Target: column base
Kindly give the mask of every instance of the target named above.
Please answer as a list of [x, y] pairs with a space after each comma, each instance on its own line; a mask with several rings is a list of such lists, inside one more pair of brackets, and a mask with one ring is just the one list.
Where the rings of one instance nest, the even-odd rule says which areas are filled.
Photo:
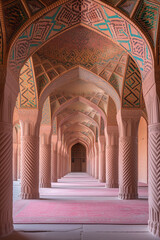
[[52, 179], [52, 182], [57, 182], [57, 179]]
[[149, 230], [154, 236], [159, 237], [160, 237], [160, 222], [148, 221], [148, 228]]
[[21, 198], [24, 199], [39, 199], [39, 193], [21, 193]]
[[97, 180], [101, 183], [102, 183], [106, 182], [102, 179]]
[[40, 188], [51, 188], [51, 183], [40, 183]]
[[0, 238], [3, 237], [4, 237], [12, 233], [13, 231], [13, 222], [11, 221], [7, 222], [6, 224], [4, 223], [0, 223]]
[[119, 184], [117, 183], [106, 183], [106, 188], [118, 188], [119, 186]]
[[138, 194], [132, 193], [119, 193], [118, 198], [122, 200], [136, 199], [138, 199]]

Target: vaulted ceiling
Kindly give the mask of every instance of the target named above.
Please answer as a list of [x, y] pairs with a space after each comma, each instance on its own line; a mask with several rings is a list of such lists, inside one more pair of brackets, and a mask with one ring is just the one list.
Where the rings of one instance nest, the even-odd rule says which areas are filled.
[[[143, 61], [139, 57], [135, 57], [135, 50], [132, 45], [128, 51], [129, 42], [138, 41], [133, 38], [137, 36], [137, 32], [131, 31], [132, 39], [128, 40], [128, 34], [125, 41], [125, 35], [127, 32], [125, 25], [114, 28], [117, 23], [118, 15], [112, 16], [113, 9], [107, 12], [107, 18], [113, 20], [108, 30], [105, 24], [103, 31], [117, 31], [117, 36], [110, 38], [106, 37], [102, 32], [95, 31], [84, 24], [73, 24], [73, 21], [76, 16], [81, 18], [85, 17], [82, 13], [85, 9], [85, 1], [81, 0], [77, 0], [71, 7], [77, 8], [81, 5], [84, 9], [81, 9], [81, 15], [73, 15], [71, 26], [67, 31], [65, 29], [58, 35], [42, 43], [41, 47], [36, 51], [33, 50], [32, 55], [23, 66], [21, 70], [19, 79], [20, 87], [20, 92], [17, 104], [17, 108], [38, 108], [42, 96], [44, 92], [48, 92], [47, 98], [43, 106], [42, 117], [42, 124], [52, 124], [55, 135], [59, 128], [66, 139], [82, 139], [88, 143], [97, 138], [97, 134], [104, 133], [104, 124], [116, 125], [116, 114], [118, 106], [122, 108], [133, 109], [145, 109], [142, 93], [142, 70], [144, 71], [139, 63]], [[155, 19], [159, 17], [159, 6], [158, 1], [140, 1], [104, 0], [110, 6], [114, 6], [115, 9], [137, 23], [141, 29], [145, 29], [148, 38], [154, 46], [156, 43], [157, 27]], [[55, 6], [56, 1], [34, 0], [13, 1], [9, 0], [3, 2], [3, 7], [7, 40], [11, 42], [16, 33], [13, 29], [17, 28], [17, 31], [26, 22], [38, 15], [41, 16], [42, 12], [46, 13], [49, 6]], [[38, 29], [41, 39], [45, 28], [48, 32], [46, 26]], [[26, 36], [24, 31], [20, 39], [26, 38], [29, 33], [27, 29]], [[11, 63], [14, 69], [15, 69], [12, 59], [16, 59], [14, 55], [11, 59]], [[17, 62], [20, 67], [23, 63], [23, 59]], [[150, 55], [146, 56], [146, 50], [144, 59], [149, 59]], [[50, 16], [45, 15], [46, 23]], [[121, 34], [121, 40], [115, 41]], [[79, 72], [77, 75], [71, 74], [75, 71]], [[37, 43], [37, 34], [35, 40], [35, 46]], [[146, 62], [141, 65], [149, 66]], [[66, 12], [70, 4], [66, 5]], [[150, 9], [152, 12], [151, 17], [149, 13]], [[30, 35], [35, 25], [30, 31]], [[140, 47], [138, 55], [142, 49]], [[134, 51], [134, 57], [131, 55]], [[34, 42], [32, 43], [34, 49]], [[63, 21], [65, 20], [63, 15]]]

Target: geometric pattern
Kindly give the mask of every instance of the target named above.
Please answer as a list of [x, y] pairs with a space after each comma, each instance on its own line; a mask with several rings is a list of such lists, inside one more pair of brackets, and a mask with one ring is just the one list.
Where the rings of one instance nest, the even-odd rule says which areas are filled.
[[21, 108], [36, 108], [37, 106], [37, 95], [35, 79], [33, 66], [32, 59], [33, 58], [29, 58], [28, 60], [22, 68], [20, 74], [19, 80], [20, 92], [18, 102], [18, 107]]
[[104, 121], [102, 117], [101, 117], [100, 130], [100, 134], [101, 136], [104, 135]]
[[55, 117], [53, 121], [53, 125], [51, 126], [53, 126], [53, 130], [52, 134], [55, 135], [57, 135], [57, 118]]
[[[77, 96], [81, 96], [91, 102], [98, 106], [105, 112], [107, 111], [108, 95], [99, 94], [93, 93], [93, 95], [92, 96], [88, 96], [83, 94], [78, 94]], [[56, 111], [59, 106], [63, 104], [69, 100], [74, 99], [76, 96], [77, 95], [72, 95], [68, 96], [60, 94], [57, 94], [53, 92], [50, 96], [50, 100], [51, 106], [52, 116], [55, 111]], [[85, 105], [81, 108], [83, 109], [74, 109], [75, 112], [76, 111], [81, 112], [90, 117], [93, 118], [96, 116], [96, 112], [94, 111], [85, 111]], [[71, 114], [73, 110], [73, 109], [72, 109], [71, 113], [69, 110], [69, 114]], [[95, 121], [97, 120], [95, 119], [94, 119]]]
[[38, 97], [42, 91], [47, 83], [49, 82], [49, 80], [48, 76], [44, 73], [44, 74], [36, 78], [37, 82], [37, 83]]
[[157, 31], [158, 27], [159, 11], [159, 6], [155, 4], [151, 3], [146, 0], [142, 1], [141, 0], [141, 5], [140, 3], [139, 8], [136, 13], [135, 18], [138, 24], [146, 31], [147, 31], [150, 38], [155, 45], [156, 43]]
[[107, 125], [110, 126], [116, 126], [117, 124], [116, 115], [117, 109], [116, 111], [116, 106], [114, 102], [110, 96], [109, 99], [108, 103], [107, 118]]
[[42, 117], [41, 124], [45, 124], [50, 125], [51, 123], [51, 116], [50, 103], [50, 99], [48, 96], [44, 103], [42, 111]]
[[17, 1], [12, 2], [12, 3], [5, 6], [4, 7], [4, 14], [5, 22], [6, 32], [7, 40], [10, 40], [15, 33], [23, 24], [28, 18], [26, 13], [21, 2], [17, 0]]
[[43, 43], [62, 31], [73, 26], [73, 25], [81, 23], [88, 25], [92, 28], [102, 33], [106, 36], [112, 39], [125, 49], [134, 58], [137, 63], [142, 74], [143, 79], [145, 79], [147, 73], [151, 70], [152, 66], [152, 59], [151, 55], [150, 48], [140, 33], [135, 27], [125, 19], [120, 16], [114, 11], [96, 2], [87, 0], [77, 0], [75, 1], [70, 1], [54, 9], [34, 22], [34, 23], [27, 27], [24, 32], [20, 34], [19, 38], [15, 42], [11, 49], [10, 56], [10, 62], [12, 70], [18, 75], [19, 71], [21, 67], [28, 57], [30, 55], [40, 47]]
[[121, 96], [122, 85], [123, 81], [122, 77], [121, 77], [118, 75], [114, 73], [113, 73], [108, 82], [114, 87], [120, 96]]
[[130, 57], [129, 56], [128, 64], [125, 77], [124, 85], [123, 90], [122, 107], [125, 108], [140, 108], [141, 104], [141, 92], [142, 88], [141, 75], [137, 66], [133, 59]]
[[[50, 46], [55, 46], [51, 48], [46, 45], [44, 49], [42, 48], [35, 54], [33, 56], [33, 62], [35, 63], [34, 68], [35, 66], [35, 72], [37, 79], [38, 94], [40, 95], [41, 91], [44, 87], [46, 83], [43, 80], [42, 75], [46, 74], [45, 75], [49, 77], [51, 81], [60, 74], [65, 71], [75, 66], [79, 65], [85, 67], [91, 71], [95, 72], [95, 65], [101, 66], [101, 71], [99, 71], [99, 75], [107, 81], [109, 81], [111, 85], [115, 88], [119, 95], [121, 95], [122, 83], [122, 77], [125, 72], [125, 67], [127, 62], [127, 58], [123, 58], [126, 60], [120, 63], [118, 62], [121, 61], [122, 57], [127, 55], [120, 48], [115, 45], [112, 45], [112, 43], [107, 43], [111, 46], [115, 46], [111, 54], [112, 55], [110, 59], [107, 59], [108, 55], [108, 50], [104, 44], [103, 49], [94, 49], [91, 47], [83, 47], [80, 51], [76, 49], [72, 46], [72, 51], [67, 44], [65, 49], [61, 46], [60, 50], [58, 47], [57, 42], [61, 45], [61, 41], [52, 41]], [[64, 98], [62, 98], [60, 104], [64, 103]], [[74, 32], [76, 36], [77, 31], [76, 28]], [[112, 77], [112, 71], [115, 71], [115, 75], [114, 73]], [[86, 34], [89, 32], [84, 29]], [[119, 53], [118, 54], [114, 56], [115, 53]], [[40, 84], [43, 84], [42, 88]], [[79, 27], [78, 30], [81, 30]], [[61, 68], [61, 71], [58, 70]]]

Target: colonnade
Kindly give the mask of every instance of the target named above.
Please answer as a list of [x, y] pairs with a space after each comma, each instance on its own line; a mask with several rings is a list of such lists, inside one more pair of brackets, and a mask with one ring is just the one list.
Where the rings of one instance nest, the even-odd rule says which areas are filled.
[[[21, 178], [21, 197], [24, 199], [31, 199], [39, 197], [39, 186], [44, 187], [50, 187], [51, 182], [56, 180], [70, 171], [70, 167], [69, 148], [59, 139], [57, 135], [49, 136], [46, 131], [42, 131], [41, 130], [38, 136], [34, 128], [35, 124], [33, 119], [30, 121], [24, 121], [22, 117], [20, 121], [21, 129], [21, 141], [16, 144], [12, 140], [12, 124], [0, 124], [1, 137], [0, 140], [0, 149], [1, 158], [5, 162], [1, 162], [3, 171], [0, 175], [1, 181], [8, 184], [3, 185], [3, 193], [5, 197], [1, 196], [0, 214], [3, 221], [3, 225], [1, 225], [1, 234], [11, 231], [12, 227], [12, 198], [9, 192], [12, 192], [10, 181], [12, 167], [9, 162], [9, 157], [12, 153], [11, 148], [13, 146], [13, 172], [14, 180], [20, 176]], [[137, 189], [137, 130], [140, 117], [139, 113], [135, 115], [136, 111], [129, 114], [127, 111], [123, 116], [122, 113], [117, 117], [118, 121], [118, 126], [107, 126], [105, 129], [105, 136], [98, 136], [98, 141], [88, 147], [87, 156], [87, 172], [101, 181], [105, 181], [107, 187], [117, 187], [119, 182], [119, 199], [134, 199], [138, 198]], [[150, 214], [149, 223], [149, 227], [150, 231], [157, 235], [159, 230], [159, 203], [158, 199], [159, 193], [157, 189], [159, 183], [157, 163], [159, 162], [159, 150], [160, 128], [160, 124], [153, 124], [148, 126], [149, 146], [149, 170], [150, 187], [149, 190], [149, 210]], [[21, 160], [20, 164], [18, 162], [19, 157], [18, 150], [21, 147]], [[17, 165], [21, 165], [21, 169], [20, 174]]]
[[[104, 135], [100, 135], [97, 140], [88, 146], [87, 153], [87, 172], [101, 182], [105, 182], [107, 188], [115, 188], [119, 187], [119, 199], [136, 199], [138, 196], [137, 185], [138, 187], [138, 144], [137, 146], [138, 138], [138, 126], [141, 115], [141, 111], [125, 111], [117, 113], [117, 118], [118, 126], [105, 126]], [[21, 174], [21, 195], [22, 199], [31, 199], [39, 197], [39, 187], [51, 187], [51, 182], [55, 182], [67, 173], [71, 171], [70, 156], [70, 149], [61, 137], [51, 134], [51, 126], [47, 125], [41, 125], [38, 137], [34, 128], [35, 123], [32, 115], [32, 121], [24, 121], [22, 116], [20, 121], [21, 127]], [[20, 145], [13, 142], [13, 180], [16, 180], [18, 176], [18, 157], [17, 150]]]

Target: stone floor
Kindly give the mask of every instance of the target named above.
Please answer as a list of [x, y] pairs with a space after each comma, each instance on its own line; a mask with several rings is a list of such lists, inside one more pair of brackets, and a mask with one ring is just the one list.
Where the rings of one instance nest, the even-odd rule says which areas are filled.
[[[122, 240], [154, 240], [158, 239], [153, 236], [148, 232], [147, 225], [123, 225], [89, 224], [14, 224], [14, 232], [9, 236], [2, 238], [2, 240], [105, 240], [113, 240], [117, 239]], [[20, 182], [14, 182], [14, 193], [13, 198], [15, 202], [19, 198], [20, 189]], [[74, 188], [77, 186], [75, 182]]]
[[147, 226], [143, 225], [93, 225], [87, 224], [89, 225], [73, 224], [31, 224], [33, 225], [27, 224], [28, 225], [22, 224], [21, 225], [15, 224], [15, 231], [9, 236], [2, 238], [2, 240], [117, 240], [115, 239], [124, 240], [157, 240], [159, 239], [154, 237], [147, 231]]

